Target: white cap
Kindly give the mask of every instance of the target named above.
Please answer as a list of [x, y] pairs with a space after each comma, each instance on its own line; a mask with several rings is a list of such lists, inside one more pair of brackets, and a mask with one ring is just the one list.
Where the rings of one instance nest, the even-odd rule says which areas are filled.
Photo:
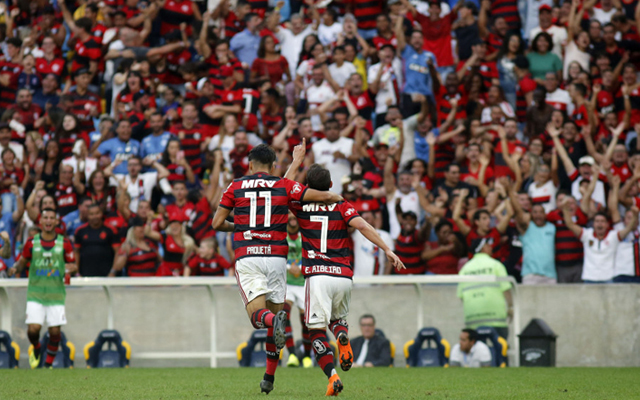
[[579, 165], [586, 164], [593, 166], [595, 163], [595, 161], [593, 157], [589, 155], [588, 155], [581, 157], [579, 160]]
[[201, 91], [202, 90], [204, 85], [208, 80], [208, 78], [204, 77], [199, 80], [197, 84], [197, 91]]

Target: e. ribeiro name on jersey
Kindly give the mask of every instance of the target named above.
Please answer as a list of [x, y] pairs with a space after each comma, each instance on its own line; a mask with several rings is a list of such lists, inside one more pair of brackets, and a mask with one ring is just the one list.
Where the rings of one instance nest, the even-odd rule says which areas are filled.
[[234, 238], [233, 242], [236, 260], [247, 256], [270, 256], [287, 257], [288, 251], [286, 226], [288, 221], [288, 205], [290, 201], [301, 201], [307, 188], [298, 182], [261, 173], [235, 179], [227, 188], [220, 202], [220, 206], [234, 210]]
[[354, 218], [359, 216], [354, 206], [344, 200], [335, 204], [327, 205], [320, 203], [292, 203], [292, 210], [297, 217], [303, 239], [302, 246], [302, 272], [305, 277], [316, 275], [327, 275], [343, 277], [351, 279], [353, 275], [353, 270], [351, 262], [352, 248], [352, 241], [348, 229], [348, 223]]

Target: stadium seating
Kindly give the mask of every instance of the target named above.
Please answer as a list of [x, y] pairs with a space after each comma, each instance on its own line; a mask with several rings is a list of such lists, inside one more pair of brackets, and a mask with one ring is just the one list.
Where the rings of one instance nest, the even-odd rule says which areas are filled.
[[[267, 334], [267, 329], [261, 329], [253, 332], [249, 340], [240, 344], [236, 349], [237, 357], [240, 367], [266, 367], [266, 353], [265, 346]], [[283, 353], [281, 350], [280, 356], [280, 360], [282, 359]], [[280, 366], [281, 361], [279, 361]]]
[[17, 343], [13, 342], [9, 333], [4, 331], [0, 331], [0, 369], [5, 369], [18, 368], [19, 366], [20, 349]]
[[442, 338], [438, 329], [431, 327], [426, 327], [419, 331], [417, 337], [413, 340], [407, 342], [404, 346], [404, 351], [407, 367], [448, 367], [448, 360], [450, 353], [450, 345], [448, 341]]
[[[52, 365], [53, 368], [74, 368], [74, 362], [76, 349], [73, 343], [67, 340], [64, 332], [61, 332], [61, 338], [58, 351]], [[47, 331], [40, 341], [40, 343], [43, 354], [45, 354], [49, 341], [49, 332]], [[39, 367], [43, 367], [45, 363], [46, 357], [40, 357]], [[33, 345], [30, 345], [28, 352], [29, 356], [33, 350]]]
[[492, 366], [503, 368], [507, 366], [508, 357], [507, 356], [508, 345], [506, 339], [499, 336], [497, 332], [494, 328], [487, 326], [481, 326], [476, 329], [479, 340], [488, 345], [492, 353]]
[[[84, 354], [88, 368], [128, 368], [131, 356], [131, 347], [126, 341], [122, 340], [121, 335], [115, 330], [102, 330], [99, 334], [96, 340], [85, 345], [84, 350]], [[102, 349], [106, 343], [107, 349]]]

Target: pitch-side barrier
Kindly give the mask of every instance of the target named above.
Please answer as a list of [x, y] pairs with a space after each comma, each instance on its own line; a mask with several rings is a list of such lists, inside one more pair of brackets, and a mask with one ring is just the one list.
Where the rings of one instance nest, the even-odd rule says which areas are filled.
[[[70, 287], [102, 287], [106, 296], [107, 316], [106, 329], [116, 329], [114, 322], [113, 300], [109, 288], [116, 287], [203, 286], [207, 288], [211, 305], [210, 310], [210, 352], [137, 352], [131, 355], [133, 359], [210, 359], [211, 368], [217, 367], [218, 359], [229, 358], [236, 358], [236, 352], [218, 352], [216, 333], [217, 329], [216, 300], [213, 288], [217, 286], [227, 286], [236, 284], [235, 278], [227, 277], [143, 277], [139, 278], [71, 278]], [[413, 285], [417, 294], [416, 309], [416, 330], [424, 328], [425, 300], [425, 285], [435, 284], [486, 283], [510, 282], [513, 302], [513, 319], [511, 323], [511, 329], [516, 334], [521, 330], [520, 318], [519, 299], [516, 282], [513, 277], [441, 275], [407, 275], [405, 276], [382, 276], [360, 277], [354, 278], [354, 284], [389, 285]], [[6, 288], [26, 288], [28, 284], [28, 279], [0, 279], [0, 308], [2, 315], [0, 322], [0, 330], [12, 332], [12, 310], [10, 300]], [[510, 347], [513, 351], [515, 366], [519, 366], [519, 344], [517, 339], [510, 343]]]

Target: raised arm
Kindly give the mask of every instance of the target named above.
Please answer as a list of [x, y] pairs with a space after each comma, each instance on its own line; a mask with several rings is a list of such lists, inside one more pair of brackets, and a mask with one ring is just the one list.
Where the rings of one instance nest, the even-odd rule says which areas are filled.
[[568, 176], [572, 175], [576, 170], [576, 169], [567, 152], [563, 145], [559, 139], [560, 131], [554, 127], [550, 123], [547, 127], [547, 131], [551, 137], [553, 141], [556, 152], [560, 159], [563, 163], [566, 172]]
[[619, 210], [619, 205], [618, 200], [621, 181], [620, 176], [614, 175], [610, 181], [611, 187], [609, 192], [608, 201], [608, 207], [610, 212], [612, 223], [615, 224], [622, 220]]
[[461, 217], [462, 209], [462, 205], [465, 201], [469, 193], [467, 188], [461, 190], [459, 195], [458, 200], [454, 208], [452, 218], [458, 227], [460, 231], [464, 236], [468, 235], [471, 230], [471, 228], [463, 221]]
[[634, 207], [631, 207], [632, 215], [632, 219], [622, 230], [618, 232], [618, 238], [621, 239], [625, 238], [635, 227], [638, 221], [638, 216], [639, 210], [636, 206], [632, 206]]
[[592, 205], [592, 196], [597, 184], [600, 171], [600, 168], [597, 164], [592, 166], [592, 176], [590, 181], [587, 187], [584, 191], [581, 191], [582, 197], [580, 201], [580, 208], [588, 217], [590, 219], [594, 217], [597, 210]]
[[569, 209], [570, 206], [569, 199], [565, 199], [565, 200], [561, 206], [563, 214], [564, 221], [568, 229], [572, 231], [576, 237], [580, 237], [582, 232], [582, 227], [581, 227], [573, 221], [573, 216]]
[[397, 17], [395, 21], [394, 28], [394, 32], [396, 36], [397, 42], [396, 53], [398, 57], [402, 58], [402, 54], [405, 48], [406, 44], [406, 40], [403, 23], [404, 17]]
[[[210, 14], [207, 10], [203, 15], [203, 20], [202, 25], [198, 39], [196, 49], [199, 54], [205, 59], [209, 58], [212, 52], [207, 40], [208, 36], [208, 26], [210, 18]], [[226, 0], [220, 1], [219, 8], [224, 3], [226, 3]]]
[[306, 141], [304, 137], [301, 143], [295, 146], [293, 153], [292, 161], [284, 177], [285, 178], [291, 180], [295, 180], [298, 171], [304, 160], [306, 152]]
[[388, 262], [399, 271], [406, 268], [400, 259], [391, 250], [382, 239], [375, 229], [362, 218], [360, 217], [354, 217], [349, 223], [350, 226], [356, 229], [366, 238], [373, 243], [378, 246], [378, 248], [384, 251]]

